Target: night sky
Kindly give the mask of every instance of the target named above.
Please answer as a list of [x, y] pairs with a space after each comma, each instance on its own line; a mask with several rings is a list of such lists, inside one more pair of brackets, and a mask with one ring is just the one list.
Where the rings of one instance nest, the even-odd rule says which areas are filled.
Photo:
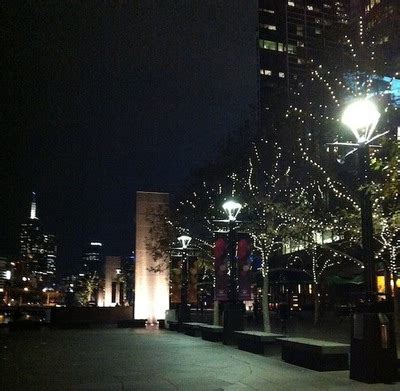
[[0, 31], [5, 49], [1, 61], [1, 127], [0, 256], [18, 254], [19, 225], [29, 216], [31, 192], [37, 191], [38, 215], [47, 232], [56, 234], [59, 247], [58, 267], [61, 274], [74, 271], [81, 256], [82, 245], [90, 240], [103, 241], [107, 254], [123, 255], [132, 250], [134, 243], [134, 211], [136, 190], [165, 191], [177, 194], [192, 170], [214, 156], [219, 141], [238, 129], [255, 110], [257, 103], [257, 18], [256, 1], [233, 0], [85, 1], [9, 1], [0, 3]]

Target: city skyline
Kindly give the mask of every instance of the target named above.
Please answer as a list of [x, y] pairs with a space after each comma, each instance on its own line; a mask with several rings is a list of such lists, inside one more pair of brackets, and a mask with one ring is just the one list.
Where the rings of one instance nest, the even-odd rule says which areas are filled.
[[257, 103], [257, 61], [256, 31], [257, 17], [256, 2], [240, 2], [218, 3], [211, 1], [178, 5], [172, 2], [104, 3], [100, 7], [84, 4], [53, 3], [49, 1], [40, 4], [18, 3], [2, 4], [7, 19], [3, 25], [7, 56], [2, 66], [4, 109], [2, 118], [4, 133], [2, 138], [7, 158], [1, 168], [2, 187], [7, 190], [0, 199], [0, 207], [3, 217], [0, 230], [0, 252], [5, 255], [18, 254], [19, 225], [29, 212], [30, 195], [33, 190], [38, 196], [38, 212], [44, 225], [58, 237], [60, 270], [69, 271], [81, 258], [81, 245], [94, 240], [108, 244], [110, 254], [127, 254], [133, 249], [135, 190], [159, 190], [177, 193], [191, 171], [210, 159], [216, 152], [218, 145], [255, 115]]

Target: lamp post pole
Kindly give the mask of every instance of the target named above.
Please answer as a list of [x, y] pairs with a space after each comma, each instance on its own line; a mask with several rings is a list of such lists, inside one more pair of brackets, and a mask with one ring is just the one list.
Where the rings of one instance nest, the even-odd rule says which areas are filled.
[[228, 225], [229, 229], [228, 236], [229, 250], [230, 276], [229, 293], [228, 297], [231, 304], [237, 304], [237, 264], [235, 254], [236, 242], [234, 225], [234, 221], [229, 220]]
[[373, 249], [373, 232], [372, 209], [370, 195], [367, 188], [370, 184], [369, 171], [370, 171], [369, 146], [365, 143], [360, 143], [358, 146], [358, 165], [360, 190], [361, 218], [362, 244], [364, 267], [364, 276], [365, 284], [366, 302], [371, 305], [376, 302], [376, 296], [377, 292], [376, 285], [376, 274]]
[[190, 309], [188, 306], [187, 294], [188, 290], [188, 265], [187, 252], [188, 246], [191, 241], [191, 236], [183, 235], [178, 238], [181, 244], [181, 289], [181, 302], [179, 307], [178, 320], [181, 325], [184, 322], [190, 322]]

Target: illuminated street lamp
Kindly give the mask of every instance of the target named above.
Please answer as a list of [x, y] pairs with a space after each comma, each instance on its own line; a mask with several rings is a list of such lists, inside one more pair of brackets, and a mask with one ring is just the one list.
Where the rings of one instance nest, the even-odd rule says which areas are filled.
[[187, 304], [188, 280], [188, 263], [186, 250], [187, 250], [192, 238], [187, 235], [183, 235], [177, 238], [181, 245], [181, 263], [182, 261], [181, 268], [182, 271], [181, 276], [181, 303], [179, 307], [179, 311], [178, 318], [180, 323], [190, 321], [190, 309]]
[[380, 117], [380, 114], [375, 105], [372, 101], [364, 99], [353, 102], [347, 107], [343, 113], [342, 118], [342, 122], [349, 127], [359, 144], [367, 143], [372, 140], [372, 135], [376, 127]]
[[358, 165], [360, 188], [362, 236], [362, 243], [366, 293], [366, 300], [369, 304], [376, 302], [376, 274], [375, 270], [373, 248], [372, 249], [373, 237], [372, 208], [370, 198], [367, 187], [370, 183], [369, 174], [370, 161], [369, 156], [369, 143], [382, 135], [372, 137], [374, 131], [380, 118], [380, 114], [372, 101], [366, 99], [362, 99], [354, 102], [347, 107], [343, 113], [342, 118], [342, 122], [349, 127], [356, 138], [357, 142], [355, 145], [358, 152]]
[[368, 383], [383, 382], [396, 382], [397, 370], [397, 359], [393, 315], [377, 301], [377, 293], [376, 274], [373, 247], [373, 232], [372, 207], [368, 187], [370, 183], [369, 173], [370, 167], [369, 149], [372, 142], [384, 134], [372, 135], [380, 118], [380, 114], [373, 102], [364, 98], [354, 102], [347, 107], [342, 116], [342, 121], [352, 132], [356, 138], [357, 143], [334, 143], [338, 145], [344, 145], [354, 147], [346, 156], [356, 151], [358, 155], [358, 172], [360, 189], [361, 213], [362, 245], [365, 279], [366, 299], [364, 305], [357, 308], [353, 318], [351, 338], [350, 365], [350, 378]]
[[235, 248], [236, 244], [235, 235], [234, 224], [239, 213], [242, 207], [241, 204], [231, 200], [224, 203], [223, 208], [227, 215], [228, 219], [229, 237], [228, 241], [229, 245], [230, 275], [229, 301], [232, 304], [236, 304], [237, 300], [237, 266], [235, 256]]
[[236, 331], [243, 330], [243, 309], [241, 303], [238, 302], [238, 286], [237, 271], [236, 248], [236, 243], [235, 222], [237, 221], [237, 217], [242, 207], [240, 203], [231, 200], [224, 203], [223, 208], [228, 218], [228, 219], [224, 221], [228, 223], [228, 230], [229, 266], [229, 276], [230, 278], [228, 299], [229, 303], [225, 306], [224, 313], [224, 327], [223, 342], [226, 344], [230, 344], [234, 342], [234, 332]]
[[242, 207], [242, 205], [241, 204], [231, 200], [232, 201], [228, 201], [223, 204], [223, 208], [227, 214], [228, 220], [233, 222], [237, 220], [236, 219]]

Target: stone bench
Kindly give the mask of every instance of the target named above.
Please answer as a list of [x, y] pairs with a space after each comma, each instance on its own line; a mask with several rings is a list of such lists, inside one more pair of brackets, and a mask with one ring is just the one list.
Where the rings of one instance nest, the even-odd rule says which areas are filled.
[[177, 331], [178, 333], [179, 329], [179, 322], [177, 321], [173, 321], [169, 320], [168, 322], [167, 320], [168, 325], [168, 329], [171, 331]]
[[304, 338], [278, 338], [277, 340], [282, 342], [282, 359], [286, 362], [307, 368], [319, 371], [324, 371], [345, 370], [349, 368], [349, 357], [350, 345], [339, 343], [312, 339]]
[[285, 336], [282, 334], [277, 334], [258, 331], [236, 331], [235, 336], [237, 340], [239, 350], [242, 350], [258, 354], [264, 354], [266, 346], [267, 345], [275, 344], [277, 342], [277, 338], [281, 338]]
[[210, 325], [203, 325], [200, 327], [202, 339], [205, 340], [213, 342], [218, 342], [222, 341], [223, 332], [223, 328], [222, 326]]
[[195, 337], [201, 337], [201, 326], [205, 326], [208, 325], [204, 323], [192, 322], [185, 322], [183, 323], [182, 324], [183, 332], [187, 335]]

